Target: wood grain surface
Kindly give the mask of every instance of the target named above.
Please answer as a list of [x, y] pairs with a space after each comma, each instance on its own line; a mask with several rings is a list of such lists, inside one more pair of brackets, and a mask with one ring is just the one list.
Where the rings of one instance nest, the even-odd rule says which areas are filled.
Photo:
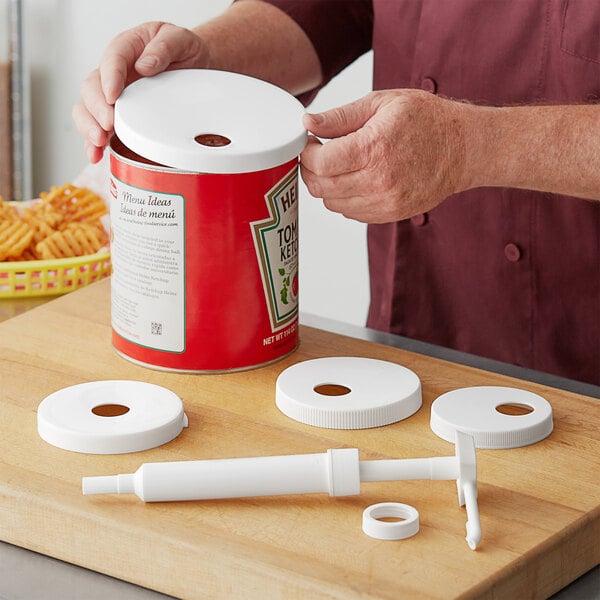
[[[272, 366], [233, 374], [174, 374], [143, 368], [119, 357], [111, 347], [109, 280], [105, 280], [0, 323], [0, 539], [181, 598], [325, 598], [352, 599], [545, 598], [600, 562], [600, 404], [598, 400], [303, 326], [297, 352]], [[465, 541], [465, 511], [458, 506], [454, 481], [418, 481], [363, 484], [360, 496], [336, 498], [318, 494], [213, 501], [145, 504], [134, 496], [82, 496], [81, 477], [133, 472], [144, 462], [323, 452], [330, 448], [359, 447], [362, 459], [431, 457], [454, 454], [454, 446], [436, 437], [429, 428], [430, 403], [442, 393], [470, 385], [506, 385], [526, 388], [545, 397], [553, 406], [555, 429], [549, 438], [531, 447], [502, 451], [478, 450], [479, 504], [483, 534], [480, 549], [471, 552]], [[177, 439], [155, 450], [124, 455], [86, 455], [61, 450], [43, 442], [36, 432], [36, 410], [43, 397], [68, 385], [103, 379], [135, 379], [163, 385], [182, 397], [190, 425]], [[423, 384], [423, 406], [412, 418], [389, 426], [359, 431], [325, 430], [297, 423], [282, 415], [275, 406], [275, 380], [284, 367], [309, 358], [344, 355], [373, 357], [396, 362], [416, 371]], [[365, 536], [361, 529], [362, 509], [382, 500], [411, 504], [420, 512], [420, 533], [406, 541], [380, 541]]]

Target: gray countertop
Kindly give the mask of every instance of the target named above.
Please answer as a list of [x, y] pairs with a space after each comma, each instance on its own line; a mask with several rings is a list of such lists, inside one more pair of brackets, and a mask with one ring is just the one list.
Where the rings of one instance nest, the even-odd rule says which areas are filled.
[[[0, 600], [101, 600], [117, 598], [121, 600], [153, 600], [166, 599], [171, 597], [138, 586], [5, 543], [0, 541]], [[538, 383], [600, 399], [600, 387], [570, 380], [471, 355], [405, 338], [302, 313], [300, 320], [302, 324], [357, 338], [384, 344], [435, 357]], [[551, 600], [600, 600], [600, 565], [596, 567], [553, 596]]]

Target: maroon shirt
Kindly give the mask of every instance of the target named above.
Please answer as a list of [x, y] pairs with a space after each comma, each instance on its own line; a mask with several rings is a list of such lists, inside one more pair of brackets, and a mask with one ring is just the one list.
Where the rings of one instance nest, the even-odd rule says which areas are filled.
[[[367, 326], [495, 359], [600, 385], [600, 203], [545, 193], [511, 189], [481, 188], [452, 196], [430, 212], [399, 222], [368, 227], [371, 300]], [[597, 102], [600, 98], [600, 1], [594, 0], [386, 0], [270, 0], [292, 16], [307, 33], [319, 55], [327, 80], [372, 46], [374, 50], [374, 89], [417, 88], [484, 105]]]

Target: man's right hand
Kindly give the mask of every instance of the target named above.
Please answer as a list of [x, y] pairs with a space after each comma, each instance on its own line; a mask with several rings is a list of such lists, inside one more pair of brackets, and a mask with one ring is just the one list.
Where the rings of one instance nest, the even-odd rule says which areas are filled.
[[112, 134], [114, 121], [114, 104], [126, 85], [142, 77], [151, 76], [166, 70], [189, 68], [202, 68], [208, 66], [208, 49], [200, 37], [190, 30], [167, 23], [159, 22], [150, 22], [135, 27], [116, 36], [107, 47], [99, 67], [90, 73], [81, 86], [81, 96], [78, 102], [74, 105], [72, 113], [77, 128], [84, 138], [86, 153], [91, 163], [99, 162]]

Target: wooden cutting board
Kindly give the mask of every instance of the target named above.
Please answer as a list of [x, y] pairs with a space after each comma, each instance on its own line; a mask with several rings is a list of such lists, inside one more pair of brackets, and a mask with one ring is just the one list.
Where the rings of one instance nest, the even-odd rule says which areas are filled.
[[[265, 368], [233, 374], [183, 375], [144, 369], [115, 354], [110, 343], [109, 282], [105, 280], [0, 323], [0, 539], [169, 594], [187, 598], [387, 598], [545, 598], [600, 562], [600, 401], [415, 354], [302, 326], [300, 348], [290, 357]], [[505, 385], [522, 387], [545, 396], [554, 409], [555, 429], [549, 438], [531, 447], [504, 451], [478, 450], [479, 500], [483, 537], [479, 550], [471, 552], [465, 541], [465, 511], [458, 506], [454, 481], [419, 481], [363, 484], [360, 496], [333, 498], [320, 494], [215, 501], [144, 504], [134, 496], [82, 496], [81, 477], [133, 472], [144, 462], [324, 452], [329, 448], [357, 447], [363, 458], [411, 458], [452, 455], [454, 447], [429, 431], [430, 403], [442, 393], [470, 385]], [[175, 440], [155, 450], [125, 455], [104, 456], [79, 454], [58, 449], [38, 438], [35, 413], [42, 398], [58, 389], [86, 381], [121, 378], [142, 380], [165, 386], [182, 397], [190, 426]], [[345, 355], [373, 357], [397, 362], [417, 372], [423, 384], [423, 407], [409, 419], [386, 427], [356, 431], [318, 429], [289, 420], [275, 407], [275, 379], [285, 367], [308, 358]], [[412, 504], [420, 513], [420, 533], [406, 541], [378, 541], [361, 533], [362, 509], [382, 500]]]

